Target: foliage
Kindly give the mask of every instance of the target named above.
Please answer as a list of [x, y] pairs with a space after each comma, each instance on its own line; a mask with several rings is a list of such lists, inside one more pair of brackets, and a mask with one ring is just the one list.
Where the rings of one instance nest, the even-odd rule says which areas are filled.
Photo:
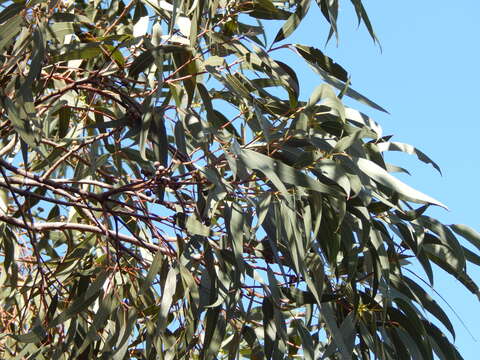
[[[397, 180], [391, 173], [405, 170], [384, 161], [383, 152], [400, 151], [415, 155], [422, 161], [439, 167], [423, 153], [409, 145], [392, 141], [371, 118], [343, 104], [342, 97], [348, 96], [379, 110], [383, 109], [351, 88], [347, 71], [312, 45], [287, 43], [311, 6], [318, 6], [330, 29], [327, 39], [338, 37], [337, 20], [340, 1], [202, 0], [165, 1], [135, 0], [125, 3], [119, 0], [3, 1], [0, 16], [0, 173], [0, 287], [0, 358], [5, 359], [277, 359], [297, 357], [307, 359], [461, 359], [452, 343], [455, 333], [448, 316], [429, 294], [434, 278], [432, 263], [454, 276], [471, 292], [478, 295], [478, 287], [466, 273], [467, 263], [480, 264], [480, 257], [457, 239], [458, 234], [480, 250], [480, 235], [464, 225], [445, 225], [423, 213], [430, 206], [443, 204]], [[286, 51], [305, 62], [319, 76], [319, 85], [307, 100], [299, 98], [301, 85], [292, 66], [284, 62]], [[350, 0], [374, 42], [376, 37], [361, 0]], [[429, 280], [424, 281], [415, 273], [421, 267]], [[267, 39], [279, 27], [273, 41]]]

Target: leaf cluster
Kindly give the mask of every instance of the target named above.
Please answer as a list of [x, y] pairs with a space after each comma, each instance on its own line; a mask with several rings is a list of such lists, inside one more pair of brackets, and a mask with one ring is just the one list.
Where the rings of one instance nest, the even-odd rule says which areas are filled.
[[[251, 0], [234, 1], [62, 0], [56, 2], [16, 0], [2, 3], [0, 14], [0, 257], [0, 358], [5, 359], [189, 359], [462, 359], [453, 342], [455, 330], [445, 311], [431, 296], [435, 265], [455, 277], [474, 295], [480, 291], [467, 272], [467, 265], [480, 265], [480, 256], [466, 247], [466, 241], [480, 250], [480, 235], [464, 225], [446, 225], [424, 214], [429, 207], [445, 205], [397, 179], [392, 173], [407, 171], [384, 160], [386, 151], [402, 151], [440, 170], [429, 157], [413, 146], [391, 140], [372, 118], [343, 104], [347, 96], [382, 112], [386, 110], [350, 87], [349, 73], [315, 46], [287, 42], [312, 7], [317, 6], [330, 29], [326, 39], [338, 38], [339, 0], [293, 1]], [[295, 69], [285, 61], [285, 51], [303, 60], [320, 82], [307, 99], [300, 96], [301, 85]], [[378, 41], [361, 0], [351, 0], [359, 22], [364, 24], [374, 43]], [[421, 267], [427, 280], [416, 274]]]

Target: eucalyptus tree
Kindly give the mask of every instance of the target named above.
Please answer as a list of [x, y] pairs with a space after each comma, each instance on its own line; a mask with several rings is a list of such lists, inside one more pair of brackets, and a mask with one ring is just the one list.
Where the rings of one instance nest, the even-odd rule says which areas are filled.
[[[383, 108], [352, 89], [348, 72], [314, 45], [288, 42], [311, 7], [319, 7], [319, 19], [331, 28], [324, 39], [336, 38], [340, 0], [294, 1], [249, 0], [235, 1], [70, 0], [64, 1], [22, 0], [2, 2], [0, 17], [0, 199], [0, 331], [0, 358], [5, 359], [372, 359], [461, 359], [453, 343], [456, 331], [443, 308], [430, 296], [434, 278], [433, 264], [457, 278], [469, 292], [479, 295], [478, 287], [467, 273], [467, 263], [480, 264], [480, 256], [465, 247], [467, 241], [480, 249], [480, 235], [464, 225], [445, 225], [424, 213], [431, 206], [445, 205], [398, 180], [392, 173], [404, 170], [383, 160], [386, 151], [403, 151], [440, 170], [425, 154], [410, 145], [393, 141], [372, 118], [342, 103], [347, 96], [383, 112]], [[300, 98], [301, 84], [290, 61], [300, 58], [320, 84], [309, 97]], [[373, 40], [378, 41], [361, 0], [349, 1]]]

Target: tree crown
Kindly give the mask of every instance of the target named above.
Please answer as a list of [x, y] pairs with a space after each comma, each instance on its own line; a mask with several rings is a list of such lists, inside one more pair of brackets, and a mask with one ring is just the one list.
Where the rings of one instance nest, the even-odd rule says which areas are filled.
[[[0, 117], [0, 161], [1, 329], [0, 352], [2, 358], [109, 359], [238, 359], [281, 359], [285, 358], [326, 359], [462, 359], [452, 342], [456, 332], [446, 313], [428, 293], [434, 278], [432, 263], [456, 277], [471, 292], [478, 295], [478, 287], [466, 272], [467, 263], [480, 264], [480, 256], [464, 247], [465, 240], [480, 248], [480, 235], [464, 225], [446, 225], [424, 214], [428, 207], [445, 205], [398, 180], [392, 173], [407, 171], [383, 160], [387, 150], [409, 153], [440, 171], [436, 163], [417, 148], [385, 137], [378, 122], [341, 102], [347, 96], [383, 112], [384, 108], [352, 89], [348, 72], [313, 44], [295, 44], [288, 41], [311, 7], [318, 6], [330, 29], [327, 39], [338, 37], [339, 0], [273, 1], [269, 0], [95, 1], [78, 0], [54, 2], [36, 1], [5, 2], [0, 15]], [[320, 84], [306, 100], [300, 97], [301, 82], [289, 62], [276, 56], [282, 49], [303, 60], [318, 77]], [[372, 39], [378, 41], [361, 0], [350, 0]], [[413, 262], [423, 269], [429, 281], [424, 282], [408, 265]], [[263, 26], [280, 27], [271, 41]]]

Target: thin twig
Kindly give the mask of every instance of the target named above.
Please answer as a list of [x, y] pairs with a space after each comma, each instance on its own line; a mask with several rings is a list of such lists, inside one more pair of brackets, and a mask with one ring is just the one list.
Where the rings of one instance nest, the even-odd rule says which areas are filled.
[[[57, 231], [70, 230], [74, 230], [82, 232], [89, 232], [101, 235], [105, 235], [104, 230], [96, 226], [78, 223], [62, 222], [45, 222], [27, 223], [23, 221], [6, 215], [0, 214], [0, 221], [28, 230], [37, 232], [59, 230]], [[177, 255], [169, 249], [152, 244], [143, 242], [133, 237], [119, 233], [117, 234], [112, 230], [107, 230], [108, 236], [137, 246], [143, 247], [153, 252], [161, 252], [165, 255], [173, 257]]]

